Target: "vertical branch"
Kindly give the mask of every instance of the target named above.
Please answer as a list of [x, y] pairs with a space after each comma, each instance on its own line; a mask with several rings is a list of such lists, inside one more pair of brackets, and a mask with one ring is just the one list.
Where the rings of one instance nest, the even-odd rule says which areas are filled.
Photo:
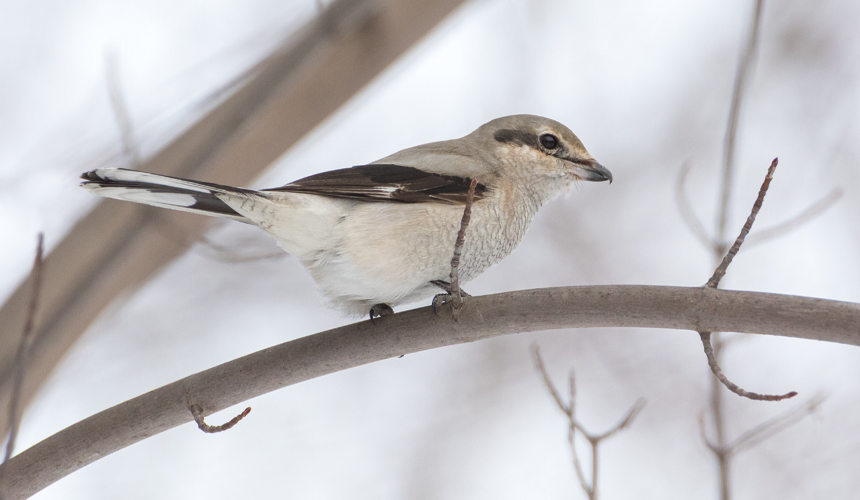
[[599, 440], [589, 439], [592, 450], [592, 473], [591, 488], [589, 496], [589, 500], [594, 500], [598, 497], [597, 494], [598, 479], [599, 459], [598, 461]]
[[[27, 358], [32, 341], [35, 319], [37, 313], [43, 270], [43, 233], [38, 233], [36, 253], [31, 274], [31, 284], [32, 288], [31, 297], [26, 313], [26, 318], [21, 338], [16, 355], [13, 386], [9, 406], [9, 414], [10, 430], [3, 461], [4, 465], [11, 458], [20, 424], [20, 414], [23, 412], [19, 409], [24, 378], [25, 379]], [[0, 464], [0, 495], [2, 495], [3, 477], [5, 467]]]
[[739, 63], [735, 77], [731, 104], [724, 145], [724, 163], [719, 215], [716, 239], [719, 248], [717, 253], [721, 254], [725, 251], [726, 241], [725, 242], [733, 177], [737, 131], [744, 94], [754, 62], [759, 40], [759, 36], [764, 0], [756, 0], [749, 35], [744, 53]]
[[109, 52], [106, 57], [106, 73], [108, 89], [111, 105], [120, 134], [123, 155], [127, 158], [132, 168], [137, 168], [140, 164], [140, 155], [134, 137], [133, 128], [127, 106], [123, 97], [119, 81], [118, 70], [118, 65], [115, 53]]
[[[726, 233], [734, 171], [735, 150], [738, 125], [745, 90], [752, 66], [755, 60], [763, 9], [764, 0], [755, 0], [754, 8], [747, 43], [736, 72], [724, 144], [723, 158], [724, 162], [722, 184], [716, 233], [713, 245], [714, 260], [719, 261], [726, 249]], [[725, 446], [725, 429], [720, 381], [713, 375], [711, 386], [711, 404], [718, 450]], [[726, 455], [717, 454], [720, 473], [720, 491], [722, 500], [730, 500], [729, 464]], [[717, 333], [714, 340], [718, 350], [722, 347], [721, 335]]]
[[[710, 377], [711, 385], [711, 408], [714, 425], [715, 435], [716, 441], [715, 445], [710, 447], [716, 457], [718, 464], [719, 474], [720, 496], [721, 500], [730, 500], [730, 467], [729, 458], [724, 451], [727, 441], [724, 418], [722, 383], [715, 374]], [[714, 340], [714, 355], [718, 363], [724, 343], [721, 335], [717, 334]]]
[[459, 311], [462, 306], [462, 295], [459, 284], [459, 266], [462, 252], [465, 241], [465, 234], [470, 222], [472, 206], [474, 201], [474, 197], [477, 184], [477, 179], [472, 179], [468, 191], [464, 210], [455, 244], [454, 253], [451, 261], [450, 284], [450, 294], [453, 300], [452, 308], [453, 307], [455, 318], [459, 316]]

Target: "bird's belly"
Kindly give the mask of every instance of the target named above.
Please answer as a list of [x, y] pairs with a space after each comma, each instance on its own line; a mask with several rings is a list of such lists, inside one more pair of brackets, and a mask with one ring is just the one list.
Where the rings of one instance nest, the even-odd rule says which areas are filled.
[[[324, 294], [338, 306], [353, 314], [366, 314], [371, 306], [378, 303], [397, 305], [427, 298], [441, 291], [428, 282], [435, 280], [449, 280], [455, 243], [463, 212], [463, 205], [361, 203], [337, 225], [335, 232], [338, 243], [314, 261], [306, 263]], [[468, 282], [511, 253], [523, 236], [527, 222], [512, 224], [501, 214], [489, 207], [476, 204], [473, 208], [472, 219], [467, 231], [459, 268], [460, 283]]]

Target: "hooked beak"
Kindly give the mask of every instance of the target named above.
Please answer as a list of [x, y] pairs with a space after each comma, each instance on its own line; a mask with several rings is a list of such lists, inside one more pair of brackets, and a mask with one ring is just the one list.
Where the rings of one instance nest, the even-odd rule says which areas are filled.
[[609, 180], [610, 184], [613, 182], [613, 177], [610, 171], [593, 159], [584, 160], [578, 159], [572, 161], [576, 175], [583, 180], [600, 182]]

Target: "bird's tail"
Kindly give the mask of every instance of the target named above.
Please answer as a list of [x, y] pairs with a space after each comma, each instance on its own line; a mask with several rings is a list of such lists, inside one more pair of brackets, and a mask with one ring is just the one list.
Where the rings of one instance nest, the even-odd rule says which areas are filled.
[[100, 196], [189, 212], [250, 222], [224, 202], [218, 195], [243, 194], [252, 194], [254, 191], [215, 184], [188, 180], [132, 170], [112, 168], [101, 168], [83, 174], [81, 186]]

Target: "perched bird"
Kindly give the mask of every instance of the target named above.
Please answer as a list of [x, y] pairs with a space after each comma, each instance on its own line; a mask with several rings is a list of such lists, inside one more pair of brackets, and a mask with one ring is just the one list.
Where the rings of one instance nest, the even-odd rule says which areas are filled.
[[332, 305], [352, 315], [370, 313], [371, 318], [394, 312], [390, 307], [430, 297], [448, 288], [455, 241], [460, 225], [471, 179], [477, 180], [471, 217], [458, 270], [461, 282], [467, 282], [509, 255], [520, 242], [538, 208], [565, 191], [577, 180], [612, 181], [612, 174], [592, 158], [579, 139], [567, 127], [551, 119], [530, 115], [513, 115], [492, 120], [465, 137], [407, 148], [370, 164], [321, 173], [279, 187], [256, 191], [123, 169], [98, 169], [82, 174], [82, 187], [102, 196], [241, 221], [256, 225], [273, 236], [284, 250], [301, 260]]

